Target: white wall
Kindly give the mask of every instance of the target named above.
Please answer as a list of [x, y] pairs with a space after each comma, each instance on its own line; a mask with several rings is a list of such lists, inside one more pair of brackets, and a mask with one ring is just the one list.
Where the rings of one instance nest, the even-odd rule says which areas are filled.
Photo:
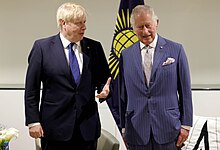
[[6, 126], [6, 128], [11, 128], [11, 127], [15, 128], [19, 130], [19, 136], [16, 140], [12, 140], [9, 145], [10, 149], [15, 150], [34, 150], [34, 140], [32, 140], [29, 136], [28, 129], [25, 125], [24, 116], [24, 102], [23, 98], [24, 92], [23, 90], [0, 90], [0, 98], [1, 102], [0, 107], [0, 116], [1, 114], [0, 120], [0, 124], [2, 124]]
[[193, 91], [193, 100], [194, 114], [199, 116], [212, 117], [220, 117], [220, 90], [215, 90], [211, 91], [207, 90], [208, 91], [201, 90], [203, 91]]
[[[168, 0], [164, 1], [158, 0], [145, 0], [147, 4], [153, 6], [157, 14], [160, 19], [158, 32], [163, 36], [181, 43], [184, 45], [189, 60], [193, 85], [194, 84], [220, 84], [220, 63], [218, 59], [220, 52], [218, 48], [220, 31], [219, 29], [220, 23], [219, 17], [220, 15], [220, 0]], [[0, 16], [1, 20], [0, 37], [0, 84], [23, 84], [27, 65], [27, 56], [32, 46], [34, 40], [43, 37], [55, 34], [58, 32], [56, 25], [56, 9], [63, 3], [68, 1], [66, 0], [21, 0], [17, 1], [5, 0], [0, 0]], [[86, 8], [89, 15], [87, 21], [87, 30], [86, 35], [102, 42], [102, 44], [106, 52], [106, 56], [108, 56], [110, 49], [120, 0], [109, 1], [107, 0], [73, 0], [77, 3], [80, 4]]]

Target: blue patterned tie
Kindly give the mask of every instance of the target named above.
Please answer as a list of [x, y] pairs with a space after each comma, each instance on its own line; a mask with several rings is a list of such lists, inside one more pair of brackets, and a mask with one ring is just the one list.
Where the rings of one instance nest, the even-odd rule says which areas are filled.
[[69, 55], [69, 64], [71, 71], [72, 74], [75, 82], [78, 86], [80, 82], [80, 73], [79, 66], [75, 53], [72, 49], [72, 48], [75, 43], [71, 43], [68, 45]]

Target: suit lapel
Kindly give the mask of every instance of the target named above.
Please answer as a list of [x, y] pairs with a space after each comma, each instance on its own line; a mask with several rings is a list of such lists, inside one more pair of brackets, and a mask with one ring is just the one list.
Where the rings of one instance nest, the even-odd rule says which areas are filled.
[[[137, 68], [138, 72], [137, 70], [137, 73], [141, 78], [144, 83], [145, 83], [145, 79], [142, 62], [141, 52], [140, 48], [140, 44], [141, 43], [137, 42], [133, 45], [134, 47], [133, 49], [132, 47], [132, 51], [131, 55], [132, 53], [131, 57], [134, 57], [134, 63]], [[136, 75], [136, 72], [135, 73]]]
[[164, 39], [162, 37], [158, 36], [158, 40], [154, 55], [154, 59], [152, 68], [151, 77], [151, 78], [155, 76], [153, 75], [157, 72], [156, 71], [160, 64], [162, 64], [163, 57], [165, 57], [165, 51], [164, 46], [166, 43]]
[[85, 78], [86, 70], [88, 70], [88, 67], [90, 59], [90, 54], [91, 56], [90, 51], [90, 47], [84, 38], [80, 43], [81, 44], [81, 48], [83, 55], [83, 68], [81, 77], [81, 81], [85, 79], [82, 78]]
[[[155, 74], [160, 64], [162, 64], [162, 61], [164, 57], [166, 57], [165, 53], [166, 53], [165, 49], [164, 48], [164, 44], [165, 46], [166, 42], [162, 37], [158, 36], [158, 40], [154, 55], [154, 60], [152, 68], [151, 77], [151, 78], [156, 76], [155, 75]], [[134, 63], [137, 68], [137, 73], [141, 78], [144, 83], [145, 83], [145, 79], [144, 72], [142, 66], [142, 59], [140, 50], [140, 46], [139, 42], [135, 42], [137, 43], [133, 44], [134, 48], [132, 48], [131, 57], [134, 57]]]
[[54, 52], [55, 56], [54, 56], [57, 62], [57, 64], [64, 73], [69, 81], [72, 83], [73, 82], [72, 80], [72, 76], [70, 72], [70, 68], [69, 68], [68, 64], [64, 50], [62, 43], [60, 39], [59, 35], [60, 34], [56, 35], [54, 39], [52, 40], [51, 44], [51, 48]]

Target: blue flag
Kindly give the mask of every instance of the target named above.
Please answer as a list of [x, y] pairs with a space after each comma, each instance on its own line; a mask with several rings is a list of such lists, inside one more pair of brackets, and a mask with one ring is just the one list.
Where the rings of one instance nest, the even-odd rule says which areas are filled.
[[117, 125], [119, 124], [119, 97], [120, 99], [119, 90], [119, 76], [118, 78], [119, 70], [119, 61], [122, 50], [130, 46], [134, 43], [138, 41], [138, 39], [131, 27], [130, 20], [131, 11], [135, 6], [144, 4], [144, 0], [121, 0], [116, 22], [113, 39], [110, 53], [109, 58], [109, 67], [111, 71], [112, 81], [112, 86], [113, 90], [111, 99], [107, 101], [109, 107], [112, 113]]

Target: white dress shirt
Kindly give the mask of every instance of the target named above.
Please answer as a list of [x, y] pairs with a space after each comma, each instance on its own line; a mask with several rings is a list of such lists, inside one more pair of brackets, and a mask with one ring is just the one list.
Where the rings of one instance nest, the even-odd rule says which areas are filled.
[[[81, 74], [82, 74], [83, 64], [83, 54], [81, 48], [80, 41], [79, 41], [75, 43], [73, 47], [73, 51], [74, 51], [79, 65], [80, 73]], [[60, 38], [63, 45], [64, 51], [69, 65], [69, 56], [68, 52], [69, 54], [68, 46], [71, 42], [68, 40], [60, 33]]]

